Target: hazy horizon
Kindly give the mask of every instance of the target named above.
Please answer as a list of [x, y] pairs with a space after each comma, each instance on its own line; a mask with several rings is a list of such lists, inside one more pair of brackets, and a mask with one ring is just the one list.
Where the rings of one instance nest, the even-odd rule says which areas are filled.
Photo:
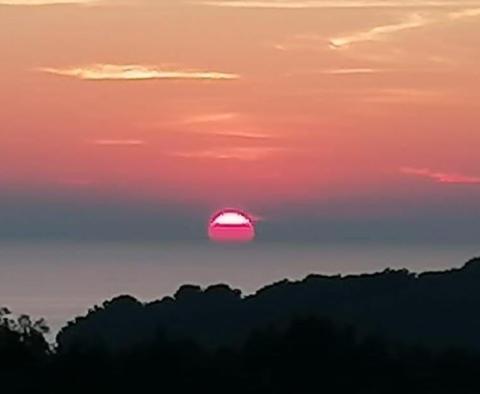
[[0, 242], [0, 284], [2, 305], [7, 306], [17, 313], [28, 313], [38, 317], [45, 317], [55, 332], [69, 320], [85, 313], [87, 309], [117, 295], [130, 294], [144, 301], [150, 301], [174, 294], [181, 284], [197, 284], [203, 286], [222, 283], [241, 289], [244, 294], [250, 294], [264, 286], [283, 279], [299, 280], [310, 274], [343, 274], [381, 271], [387, 268], [407, 268], [413, 271], [440, 270], [462, 266], [469, 259], [480, 254], [480, 248], [474, 244], [451, 245], [354, 243], [332, 244], [261, 242], [248, 245], [219, 245], [206, 242], [177, 243], [133, 242], [42, 242]]

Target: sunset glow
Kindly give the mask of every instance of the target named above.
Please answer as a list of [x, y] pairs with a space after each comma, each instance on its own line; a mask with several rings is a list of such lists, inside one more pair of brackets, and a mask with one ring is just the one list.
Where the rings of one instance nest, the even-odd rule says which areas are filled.
[[480, 250], [480, 0], [0, 0], [0, 349], [4, 393], [37, 394], [111, 392], [117, 394], [152, 391], [183, 393], [383, 393], [393, 386], [398, 392], [480, 393], [480, 324], [472, 308], [480, 299]]
[[253, 221], [245, 214], [236, 210], [224, 210], [214, 215], [209, 224], [208, 231], [209, 238], [213, 241], [220, 242], [249, 242], [253, 240], [255, 236], [255, 231]]
[[324, 213], [358, 218], [365, 214], [365, 206], [385, 221], [400, 212], [435, 206], [440, 215], [451, 215], [467, 206], [480, 208], [480, 168], [478, 164], [480, 91], [478, 41], [480, 30], [480, 1], [474, 0], [377, 0], [174, 1], [0, 0], [0, 44], [3, 49], [0, 67], [0, 155], [1, 161], [0, 186], [7, 194], [5, 204], [56, 199], [67, 207], [121, 205], [124, 213], [146, 206], [156, 209], [173, 206], [180, 211], [192, 209], [199, 220], [217, 206], [239, 206], [283, 221], [287, 233], [288, 217]]

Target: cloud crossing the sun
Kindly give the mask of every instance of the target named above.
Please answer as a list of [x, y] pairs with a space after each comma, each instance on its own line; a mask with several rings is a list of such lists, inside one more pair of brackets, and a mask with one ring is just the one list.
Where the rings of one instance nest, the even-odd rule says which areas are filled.
[[178, 80], [233, 80], [241, 78], [238, 74], [214, 71], [184, 70], [163, 69], [155, 66], [143, 65], [99, 64], [75, 67], [69, 68], [55, 68], [47, 67], [39, 68], [38, 71], [60, 76], [70, 77], [83, 80]]
[[401, 173], [408, 175], [427, 178], [437, 183], [450, 184], [480, 184], [480, 177], [448, 172], [444, 172], [434, 171], [430, 169], [424, 168], [402, 167], [400, 170]]

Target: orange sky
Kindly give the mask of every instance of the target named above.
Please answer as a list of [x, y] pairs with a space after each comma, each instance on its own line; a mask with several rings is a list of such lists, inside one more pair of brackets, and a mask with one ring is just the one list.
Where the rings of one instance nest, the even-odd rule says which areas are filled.
[[347, 196], [436, 197], [446, 189], [480, 189], [480, 162], [478, 157], [480, 109], [480, 1], [361, 1], [230, 1], [131, 0], [65, 5], [24, 5], [28, 0], [0, 0], [0, 20], [0, 186], [13, 190], [57, 190], [84, 196], [120, 194], [144, 199], [206, 202], [214, 206], [343, 198]]

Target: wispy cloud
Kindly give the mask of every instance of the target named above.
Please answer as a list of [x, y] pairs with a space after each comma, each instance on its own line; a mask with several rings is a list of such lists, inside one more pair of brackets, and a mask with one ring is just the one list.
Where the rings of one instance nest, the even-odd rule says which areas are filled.
[[238, 113], [228, 112], [224, 112], [220, 113], [211, 113], [191, 116], [184, 119], [182, 123], [189, 124], [197, 124], [214, 123], [218, 123], [227, 122], [237, 118], [240, 116]]
[[345, 47], [355, 43], [378, 40], [387, 35], [424, 26], [432, 23], [431, 20], [424, 17], [418, 14], [413, 14], [404, 21], [400, 23], [377, 26], [365, 31], [358, 32], [350, 35], [330, 39], [330, 47], [335, 49]]
[[437, 183], [452, 184], [480, 184], [480, 177], [461, 174], [448, 172], [442, 172], [434, 171], [430, 169], [426, 168], [402, 167], [399, 171], [404, 174], [409, 175], [427, 178]]
[[[367, 30], [358, 32], [348, 35], [330, 39], [329, 44], [332, 49], [337, 49], [347, 47], [355, 43], [381, 40], [393, 34], [426, 26], [451, 21], [460, 20], [473, 17], [480, 16], [480, 8], [471, 8], [447, 13], [439, 17], [430, 17], [428, 18], [420, 14], [415, 13], [410, 15], [403, 21], [399, 23], [376, 26]], [[457, 3], [457, 6], [461, 6], [461, 3]]]
[[[475, 7], [480, 6], [480, 0], [401, 0], [267, 0], [263, 1], [247, 0], [184, 0], [188, 4], [228, 8], [253, 8], [276, 9], [294, 10], [299, 9], [332, 9], [385, 8], [417, 8], [421, 9], [434, 8], [467, 7]], [[84, 5], [123, 5], [134, 4], [143, 1], [135, 0], [126, 0], [122, 1], [110, 0], [0, 0], [0, 5], [38, 6], [51, 5], [71, 4]], [[142, 2], [148, 5], [148, 0]]]
[[455, 12], [450, 13], [449, 16], [450, 19], [453, 20], [466, 18], [480, 16], [480, 8], [475, 8], [471, 9], [467, 9]]
[[83, 4], [87, 5], [100, 3], [98, 0], [0, 0], [0, 5], [9, 5], [16, 6], [14, 5], [23, 6], [38, 6], [50, 5], [73, 4]]
[[276, 138], [269, 134], [256, 132], [242, 131], [237, 131], [223, 130], [221, 131], [213, 131], [208, 133], [211, 135], [236, 139], [255, 140], [272, 140]]
[[395, 72], [395, 69], [370, 68], [364, 67], [360, 68], [337, 67], [339, 68], [321, 69], [309, 69], [290, 72], [283, 74], [287, 77], [296, 77], [300, 75], [317, 75], [336, 76], [340, 77], [345, 76], [357, 76], [368, 75], [381, 74], [391, 72]]
[[180, 151], [171, 153], [172, 156], [191, 159], [204, 159], [227, 160], [255, 161], [267, 158], [282, 150], [277, 147], [233, 147], [231, 148], [225, 148], [189, 151]]
[[67, 68], [54, 68], [46, 67], [38, 69], [39, 71], [56, 75], [71, 77], [83, 80], [152, 80], [156, 79], [165, 80], [233, 80], [241, 77], [236, 74], [213, 71], [179, 70], [167, 70], [161, 69], [155, 66], [139, 65], [93, 64], [95, 65]]
[[365, 68], [336, 68], [338, 69], [334, 69], [322, 70], [320, 72], [321, 74], [332, 75], [353, 75], [372, 74], [381, 73], [386, 71], [381, 69]]
[[92, 144], [102, 146], [138, 146], [145, 145], [146, 141], [145, 140], [137, 139], [95, 139], [90, 141], [88, 141]]
[[426, 0], [302, 0], [269, 0], [264, 1], [246, 0], [213, 0], [209, 1], [192, 1], [192, 3], [209, 6], [231, 8], [255, 8], [278, 9], [306, 9], [319, 8], [340, 9], [345, 8], [349, 9], [358, 8], [437, 8], [460, 7], [475, 7], [480, 5], [480, 1], [476, 0], [443, 0], [432, 1]]

